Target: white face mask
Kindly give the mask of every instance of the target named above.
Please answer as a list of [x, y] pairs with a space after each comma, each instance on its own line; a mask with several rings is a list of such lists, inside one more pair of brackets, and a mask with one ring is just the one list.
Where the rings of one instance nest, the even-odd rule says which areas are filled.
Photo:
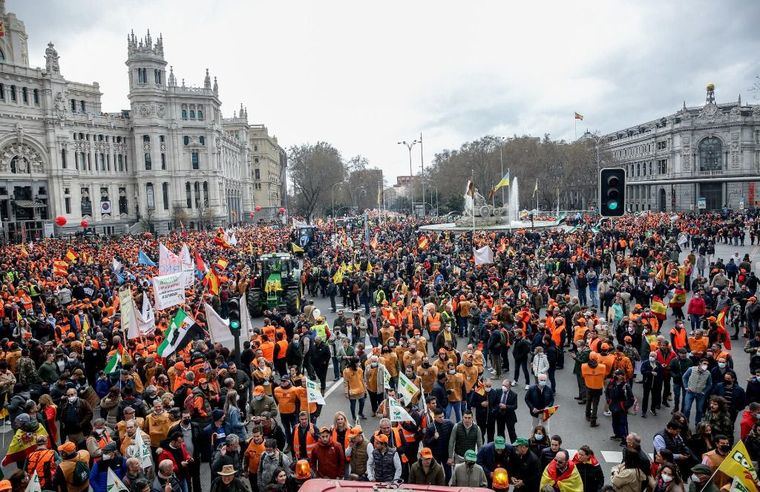
[[673, 480], [673, 478], [671, 475], [667, 474], [662, 474], [661, 477], [663, 481], [663, 482], [667, 483]]
[[690, 478], [691, 481], [695, 483], [700, 483], [699, 475], [698, 477], [696, 474], [692, 474]]
[[708, 366], [703, 364], [703, 365], [700, 366], [700, 367], [702, 371], [706, 371], [708, 368]]

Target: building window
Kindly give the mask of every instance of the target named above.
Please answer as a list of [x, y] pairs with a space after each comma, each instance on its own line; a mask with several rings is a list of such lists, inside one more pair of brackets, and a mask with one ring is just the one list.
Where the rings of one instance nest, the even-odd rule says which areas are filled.
[[662, 159], [657, 161], [657, 166], [659, 175], [660, 174], [667, 174], [667, 159]]
[[254, 177], [256, 180], [260, 180], [261, 179], [260, 174], [260, 169], [256, 168], [255, 170], [254, 168]]
[[119, 172], [123, 172], [123, 156], [122, 154], [118, 154], [117, 157], [118, 166], [118, 170]]
[[184, 135], [183, 140], [184, 145], [189, 145], [190, 141], [190, 137], [189, 136], [185, 136]]
[[143, 142], [146, 143], [150, 143], [150, 136], [148, 135], [143, 135]]
[[191, 209], [192, 207], [191, 186], [190, 182], [186, 182], [186, 187], [185, 185], [186, 193], [186, 208]]
[[205, 138], [204, 136], [200, 136], [199, 139], [199, 141], [201, 145], [205, 145]]
[[72, 113], [76, 112], [76, 100], [72, 99], [70, 101], [70, 105], [71, 111]]
[[0, 100], [5, 101], [5, 91], [4, 84], [0, 84]]
[[151, 170], [152, 168], [151, 157], [149, 152], [145, 152], [144, 154], [145, 166], [145, 170]]
[[102, 153], [100, 155], [100, 169], [101, 171], [105, 171], [106, 170], [105, 155], [106, 154]]
[[14, 85], [13, 84], [10, 88], [10, 97], [12, 102], [16, 102], [17, 101], [16, 90], [16, 86]]
[[161, 153], [161, 168], [162, 170], [166, 170], [166, 155], [165, 153]]
[[23, 87], [21, 91], [22, 97], [22, 101], [24, 104], [28, 104], [29, 102], [28, 93], [28, 89], [25, 87]]
[[83, 100], [81, 100], [80, 103], [80, 109], [82, 113], [85, 113], [86, 111], [86, 102]]
[[197, 112], [197, 119], [199, 120], [203, 120], [204, 118], [202, 106], [199, 106]]
[[63, 169], [66, 169], [67, 167], [67, 154], [66, 149], [62, 149], [61, 152], [61, 164]]
[[125, 172], [129, 172], [128, 165], [128, 157], [125, 153], [124, 158], [124, 170]]
[[187, 120], [188, 119], [187, 106], [186, 104], [182, 104], [181, 109], [181, 117], [183, 120]]
[[657, 142], [657, 150], [665, 150], [667, 147], [667, 141], [659, 141], [661, 142]]
[[204, 180], [203, 185], [203, 202], [205, 207], [208, 207], [209, 198], [208, 195], [208, 182]]
[[156, 85], [160, 85], [162, 84], [161, 79], [161, 71], [157, 69], [154, 69], [154, 80]]
[[193, 107], [192, 105], [189, 113], [189, 118], [192, 120], [196, 119], [195, 118], [195, 111], [196, 110], [192, 109]]
[[699, 163], [700, 171], [714, 171], [722, 169], [722, 143], [717, 137], [709, 137], [702, 140], [699, 145]]
[[166, 181], [162, 185], [162, 192], [163, 206], [164, 210], [168, 210], [169, 208], [169, 185]]
[[65, 213], [67, 214], [71, 214], [71, 198], [69, 197], [65, 197], [64, 201], [65, 209]]
[[196, 208], [200, 208], [200, 183], [195, 181], [194, 186], [195, 202], [195, 206]]
[[147, 183], [146, 186], [146, 196], [147, 206], [148, 210], [154, 210], [155, 208], [155, 202], [154, 191], [152, 183]]
[[197, 170], [199, 169], [199, 154], [196, 150], [191, 153], [191, 159], [192, 169]]
[[147, 84], [147, 69], [143, 68], [139, 68], [137, 69], [138, 75], [138, 83], [141, 84]]

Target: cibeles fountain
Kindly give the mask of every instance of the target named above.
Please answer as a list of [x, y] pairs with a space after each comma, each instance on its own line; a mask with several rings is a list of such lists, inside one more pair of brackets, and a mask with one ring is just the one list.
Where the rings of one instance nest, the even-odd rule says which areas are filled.
[[419, 230], [438, 231], [465, 232], [475, 230], [504, 230], [538, 228], [544, 228], [556, 226], [559, 222], [540, 220], [520, 220], [519, 199], [519, 187], [518, 178], [514, 177], [508, 186], [508, 198], [505, 204], [498, 206], [489, 203], [486, 199], [478, 190], [470, 180], [467, 184], [464, 195], [464, 212], [455, 222], [434, 224], [421, 226]]

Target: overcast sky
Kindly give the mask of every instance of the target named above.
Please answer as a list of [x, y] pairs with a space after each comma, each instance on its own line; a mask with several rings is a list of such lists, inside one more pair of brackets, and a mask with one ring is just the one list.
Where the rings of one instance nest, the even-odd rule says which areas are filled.
[[[577, 126], [578, 135], [587, 129], [605, 133], [678, 111], [684, 100], [689, 105], [703, 104], [705, 84], [715, 82], [718, 102], [735, 101], [741, 92], [744, 102], [760, 103], [757, 94], [750, 91], [760, 70], [760, 2], [754, 1], [497, 1], [386, 1], [104, 0], [6, 0], [6, 8], [26, 23], [31, 66], [44, 66], [44, 48], [52, 40], [60, 54], [61, 73], [71, 81], [100, 82], [105, 112], [127, 108], [126, 37], [131, 28], [138, 35], [163, 33], [166, 60], [188, 85], [202, 85], [205, 67], [218, 79], [225, 117], [245, 103], [251, 123], [265, 123], [283, 147], [322, 140], [335, 145], [346, 158], [363, 153], [373, 166], [381, 167], [389, 179], [408, 172], [408, 153], [396, 141], [414, 139], [423, 131], [426, 166], [436, 152], [488, 134], [502, 135], [550, 133], [555, 138], [574, 139], [574, 111], [586, 116]], [[419, 167], [419, 151], [415, 148], [414, 164]]]

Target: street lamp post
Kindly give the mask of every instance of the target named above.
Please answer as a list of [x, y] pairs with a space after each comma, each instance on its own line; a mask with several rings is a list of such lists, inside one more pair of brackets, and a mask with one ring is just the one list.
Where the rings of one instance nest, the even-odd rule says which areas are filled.
[[425, 215], [426, 204], [425, 197], [425, 189], [424, 182], [425, 178], [424, 173], [424, 164], [423, 143], [422, 132], [420, 132], [419, 142], [420, 146], [421, 170], [421, 189], [423, 208], [423, 218]]
[[[506, 140], [506, 137], [498, 137], [499, 141], [500, 159], [501, 176], [503, 179], [504, 173], [503, 150], [504, 141]], [[505, 199], [505, 190], [503, 186], [501, 191], [502, 199], [502, 207], [506, 206]], [[510, 181], [512, 179], [510, 176]]]
[[413, 185], [413, 178], [412, 155], [412, 148], [418, 143], [422, 143], [417, 140], [410, 142], [410, 143], [404, 140], [398, 142], [399, 145], [403, 145], [407, 147], [409, 156], [409, 167], [410, 171], [409, 182], [409, 194], [410, 200], [411, 214], [414, 215]]

